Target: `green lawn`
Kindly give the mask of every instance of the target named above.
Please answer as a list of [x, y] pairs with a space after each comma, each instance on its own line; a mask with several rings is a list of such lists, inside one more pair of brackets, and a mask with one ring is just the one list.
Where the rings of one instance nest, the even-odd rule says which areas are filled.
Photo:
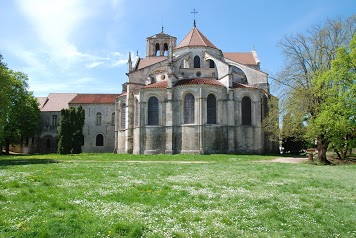
[[51, 155], [25, 156], [0, 156], [0, 237], [201, 237], [356, 237], [356, 165], [320, 166], [305, 164], [261, 163], [255, 161], [273, 159], [269, 156], [229, 155], [159, 155], [155, 156], [99, 154], [86, 154], [73, 156]]

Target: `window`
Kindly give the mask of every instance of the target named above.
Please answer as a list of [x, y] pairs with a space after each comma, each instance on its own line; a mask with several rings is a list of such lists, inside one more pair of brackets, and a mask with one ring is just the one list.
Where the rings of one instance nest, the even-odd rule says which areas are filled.
[[199, 56], [195, 56], [194, 59], [194, 68], [200, 68], [200, 57]]
[[187, 124], [193, 124], [194, 122], [195, 104], [194, 96], [191, 94], [186, 94], [184, 100], [184, 123]]
[[96, 137], [96, 146], [103, 146], [104, 144], [104, 138], [102, 134], [98, 134]]
[[121, 119], [120, 117], [121, 121], [121, 129], [125, 129], [126, 125], [126, 106], [124, 103], [121, 108]]
[[241, 104], [242, 121], [242, 125], [251, 125], [251, 100], [250, 98], [246, 96], [247, 97], [243, 97]]
[[160, 47], [159, 43], [156, 43], [155, 48], [155, 49], [156, 55], [155, 53], [156, 56], [160, 56]]
[[96, 115], [96, 126], [101, 126], [101, 123], [102, 115], [99, 111]]
[[148, 125], [159, 125], [159, 102], [157, 98], [155, 97], [150, 97], [148, 101]]
[[81, 144], [83, 147], [85, 142], [84, 139], [84, 135], [82, 133], [81, 138]]
[[166, 43], [164, 43], [164, 55], [167, 56], [168, 54], [168, 44]]
[[217, 122], [217, 114], [216, 99], [214, 95], [213, 94], [209, 94], [207, 98], [207, 124], [216, 124]]
[[113, 112], [111, 116], [111, 125], [114, 126], [115, 124], [115, 112]]
[[53, 127], [57, 127], [58, 125], [58, 116], [56, 115], [52, 115], [52, 125]]
[[209, 60], [209, 67], [211, 68], [215, 68], [215, 64], [213, 60]]

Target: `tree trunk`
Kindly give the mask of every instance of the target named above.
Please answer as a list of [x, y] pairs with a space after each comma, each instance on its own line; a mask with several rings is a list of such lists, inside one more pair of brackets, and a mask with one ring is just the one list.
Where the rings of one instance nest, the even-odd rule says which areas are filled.
[[9, 153], [10, 141], [7, 139], [5, 139], [5, 154], [8, 155], [9, 155]]
[[318, 158], [319, 162], [320, 162], [324, 164], [331, 164], [331, 162], [326, 158], [326, 154], [329, 143], [328, 139], [322, 137], [317, 138], [317, 142]]

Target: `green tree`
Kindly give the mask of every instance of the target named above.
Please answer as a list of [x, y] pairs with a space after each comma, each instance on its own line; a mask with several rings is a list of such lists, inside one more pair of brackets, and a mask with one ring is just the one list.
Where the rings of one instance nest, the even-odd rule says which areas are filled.
[[0, 53], [0, 155], [2, 151], [3, 150], [1, 146], [4, 140], [4, 131], [6, 115], [7, 115], [10, 103], [9, 99], [10, 85], [10, 78], [7, 66], [6, 65], [3, 61], [3, 57]]
[[345, 159], [348, 151], [350, 148], [355, 147], [356, 141], [356, 35], [354, 35], [350, 43], [349, 50], [345, 47], [338, 50], [336, 57], [332, 62], [330, 70], [323, 72], [317, 77], [313, 83], [318, 92], [318, 97], [323, 100], [318, 112], [318, 117], [311, 118], [307, 134], [310, 138], [319, 136], [317, 132], [322, 132], [326, 141], [325, 145], [326, 149], [329, 144], [336, 152], [340, 159]]
[[2, 112], [4, 119], [2, 128], [3, 132], [2, 140], [2, 144], [5, 144], [6, 153], [9, 154], [9, 148], [10, 144], [16, 143], [20, 142], [22, 137], [28, 137], [32, 136], [37, 128], [40, 115], [40, 111], [38, 107], [38, 103], [32, 93], [27, 90], [28, 86], [28, 76], [21, 72], [16, 72], [10, 69], [6, 69], [2, 68], [3, 74], [7, 81], [8, 85], [5, 94], [7, 98], [7, 103], [4, 108]]
[[304, 149], [305, 145], [304, 137], [305, 133], [305, 127], [300, 121], [300, 120], [293, 115], [289, 113], [289, 114], [284, 115], [282, 124], [283, 126], [281, 130], [281, 134], [282, 146], [284, 148], [284, 152], [297, 153], [298, 153]]
[[[295, 119], [300, 121], [294, 125], [299, 125], [304, 122], [307, 126], [318, 117], [324, 100], [322, 94], [319, 93], [321, 89], [315, 86], [314, 82], [319, 74], [330, 69], [332, 60], [335, 60], [337, 49], [348, 45], [356, 30], [356, 15], [354, 15], [345, 20], [339, 19], [331, 20], [327, 20], [324, 25], [312, 27], [306, 34], [297, 34], [284, 37], [280, 43], [280, 46], [285, 56], [285, 64], [283, 68], [276, 78], [282, 89], [284, 94], [281, 95], [282, 105], [284, 114], [291, 114]], [[317, 142], [318, 156], [318, 160], [323, 163], [330, 163], [326, 157], [326, 150], [329, 143], [329, 139], [324, 130], [315, 127], [314, 135]]]
[[61, 109], [61, 117], [59, 126], [58, 139], [59, 137], [58, 144], [58, 153], [63, 154], [71, 154], [69, 153], [76, 154], [81, 153], [81, 149], [83, 136], [83, 129], [85, 117], [85, 113], [81, 106], [77, 109], [73, 108], [67, 109]]

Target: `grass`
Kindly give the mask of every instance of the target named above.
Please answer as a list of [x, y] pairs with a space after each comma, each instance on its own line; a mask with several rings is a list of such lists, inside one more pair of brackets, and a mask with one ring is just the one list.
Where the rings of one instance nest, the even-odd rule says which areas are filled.
[[148, 156], [138, 155], [85, 154], [73, 156], [53, 155], [15, 156], [0, 157], [0, 237], [356, 237], [356, 165], [320, 166], [305, 164], [257, 163], [256, 160], [271, 160], [273, 156], [227, 155], [176, 155], [170, 156], [164, 155]]

